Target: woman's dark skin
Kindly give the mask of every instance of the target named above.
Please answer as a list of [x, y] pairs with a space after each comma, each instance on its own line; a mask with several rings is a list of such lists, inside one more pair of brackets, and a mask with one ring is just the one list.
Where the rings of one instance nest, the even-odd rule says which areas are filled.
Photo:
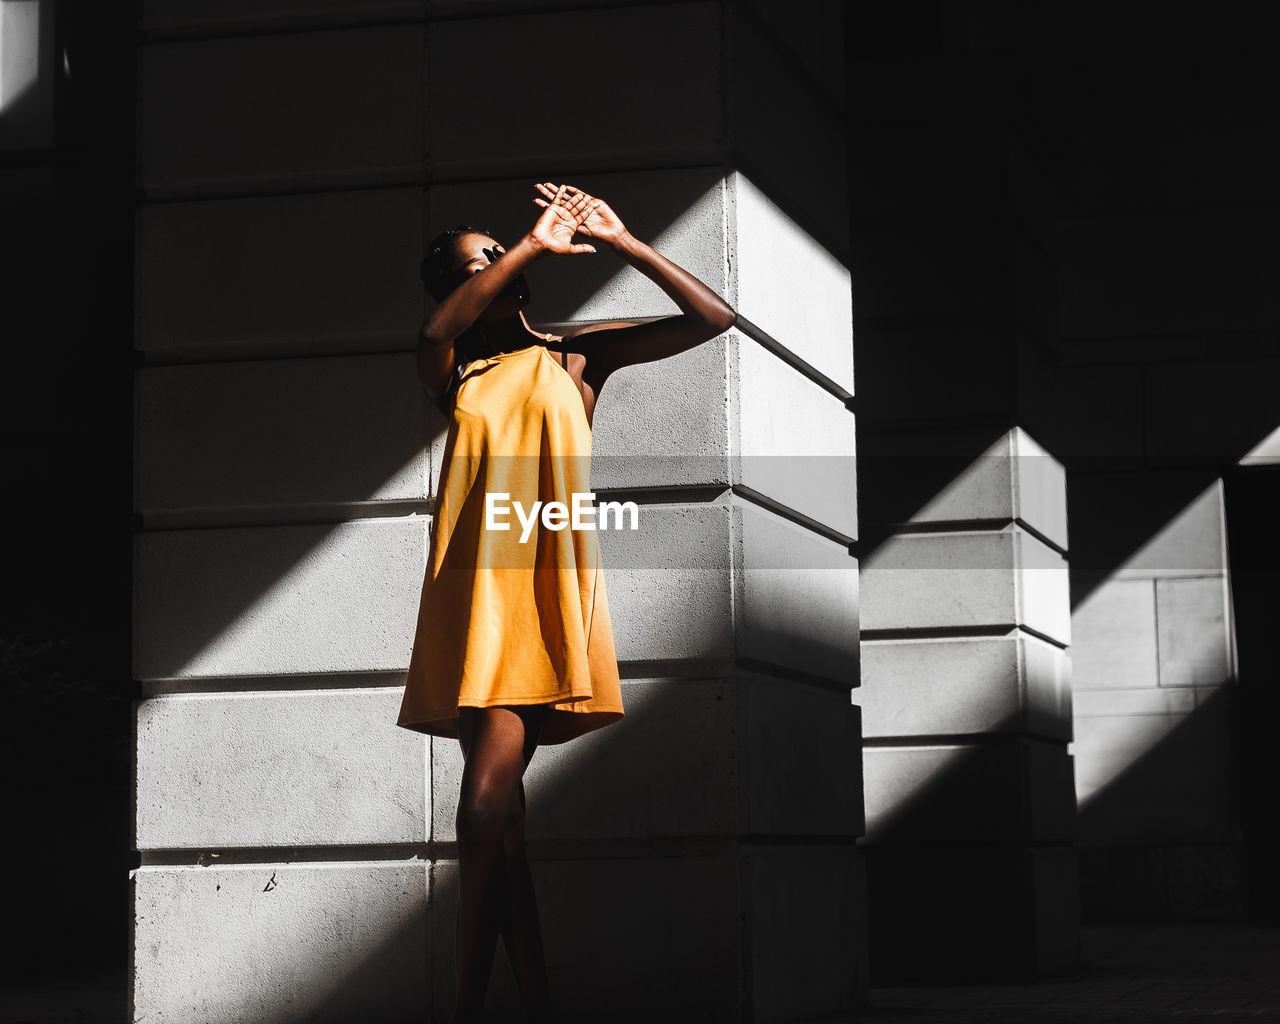
[[[737, 314], [706, 285], [630, 234], [607, 204], [571, 186], [537, 183], [542, 213], [534, 227], [508, 251], [483, 234], [467, 234], [458, 239], [454, 254], [458, 283], [428, 319], [418, 341], [418, 369], [426, 394], [448, 415], [447, 386], [455, 365], [454, 341], [474, 323], [496, 354], [540, 344], [567, 356], [567, 370], [581, 393], [588, 424], [592, 421], [597, 398], [609, 375], [619, 367], [680, 354], [731, 328]], [[457, 730], [465, 761], [457, 817], [460, 899], [457, 926], [457, 992], [452, 1024], [478, 1021], [499, 932], [503, 939], [523, 1003], [533, 1021], [552, 1020], [535, 894], [525, 852], [525, 800], [522, 780], [551, 707], [544, 705], [459, 707]], [[587, 326], [550, 341], [530, 327], [522, 312], [529, 299], [521, 274], [530, 264], [551, 255], [595, 253], [592, 244], [572, 242], [578, 234], [607, 246], [664, 290], [683, 312], [643, 324], [620, 321]]]

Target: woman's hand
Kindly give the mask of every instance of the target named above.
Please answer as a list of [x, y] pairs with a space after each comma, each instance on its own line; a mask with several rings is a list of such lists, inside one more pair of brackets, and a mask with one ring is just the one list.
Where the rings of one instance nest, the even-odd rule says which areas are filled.
[[572, 238], [580, 229], [589, 212], [591, 197], [584, 194], [570, 196], [566, 194], [568, 186], [562, 186], [557, 190], [548, 191], [542, 184], [537, 186], [551, 197], [551, 202], [535, 198], [536, 203], [544, 207], [543, 213], [529, 234], [530, 239], [544, 251], [559, 254], [596, 252], [594, 246], [584, 243], [573, 243]]
[[555, 202], [558, 195], [564, 196], [558, 201], [568, 203], [585, 198], [587, 202], [587, 213], [578, 229], [581, 234], [598, 239], [612, 245], [616, 244], [627, 232], [625, 225], [604, 200], [592, 196], [573, 186], [561, 185], [558, 191], [552, 183], [547, 182], [536, 185], [543, 195]]

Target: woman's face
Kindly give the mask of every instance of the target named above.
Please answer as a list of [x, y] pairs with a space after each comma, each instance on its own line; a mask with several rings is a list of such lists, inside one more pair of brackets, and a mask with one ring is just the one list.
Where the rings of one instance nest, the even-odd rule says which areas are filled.
[[[481, 234], [467, 233], [456, 241], [454, 267], [459, 285], [471, 275], [480, 272], [505, 253], [504, 247], [488, 236]], [[529, 289], [523, 275], [518, 275], [490, 301], [489, 305], [477, 320], [482, 323], [490, 323], [509, 318], [528, 305]]]

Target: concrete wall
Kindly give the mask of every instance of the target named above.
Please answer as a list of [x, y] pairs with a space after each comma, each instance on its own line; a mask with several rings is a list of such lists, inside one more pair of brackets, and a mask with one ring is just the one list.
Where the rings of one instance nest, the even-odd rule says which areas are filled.
[[[1275, 842], [1268, 797], [1242, 775], [1243, 764], [1273, 770], [1269, 737], [1241, 711], [1231, 568], [1255, 569], [1258, 552], [1229, 552], [1227, 481], [1240, 458], [1276, 429], [1275, 299], [1263, 282], [1275, 275], [1275, 214], [1268, 195], [1277, 159], [1257, 141], [1270, 135], [1275, 113], [1249, 84], [1260, 24], [1250, 12], [1207, 18], [1193, 5], [1099, 9], [1045, 4], [1009, 8], [947, 7], [920, 21], [882, 5], [852, 19], [852, 88], [887, 99], [854, 120], [855, 131], [884, 157], [854, 164], [854, 270], [861, 461], [912, 455], [887, 489], [861, 473], [864, 543], [874, 543], [931, 501], [997, 431], [1001, 414], [1035, 438], [1065, 468], [1070, 537], [1071, 745], [1078, 800], [1082, 911], [1086, 923], [1239, 920], [1249, 913], [1248, 859], [1266, 876]], [[1253, 696], [1249, 706], [1265, 717], [1274, 700]], [[1257, 691], [1275, 691], [1264, 669], [1252, 682]], [[980, 715], [969, 708], [955, 713], [965, 728]], [[863, 624], [877, 614], [867, 599]]]
[[[681, 356], [615, 373], [596, 408], [594, 488], [642, 502], [639, 533], [601, 535], [628, 716], [622, 723], [536, 756], [528, 774], [529, 838], [554, 990], [572, 1019], [654, 1019], [676, 1000], [706, 1020], [783, 1021], [851, 1009], [866, 997], [865, 884], [854, 840], [863, 830], [858, 682], [858, 598], [852, 356], [840, 78], [829, 59], [816, 79], [796, 69], [839, 37], [839, 5], [810, 3], [804, 32], [751, 4], [687, 3], [540, 11], [537, 4], [414, 4], [144, 4], [140, 75], [137, 374], [135, 673], [145, 688], [137, 707], [132, 1015], [150, 1020], [258, 1021], [376, 1019], [445, 1018], [452, 1002], [456, 857], [452, 827], [461, 760], [458, 745], [394, 727], [423, 573], [444, 425], [419, 392], [411, 353], [425, 307], [415, 272], [425, 237], [443, 225], [475, 217], [512, 239], [535, 219], [529, 182], [557, 175], [607, 198], [635, 233], [718, 290], [741, 314], [740, 328]], [[588, 263], [539, 266], [531, 317], [552, 326], [676, 311], [650, 282], [603, 254]], [[520, 81], [531, 38], [611, 55], [574, 82], [574, 132], [552, 131], [537, 99], [545, 83]], [[519, 1006], [500, 946], [488, 1005], [500, 1017]]]

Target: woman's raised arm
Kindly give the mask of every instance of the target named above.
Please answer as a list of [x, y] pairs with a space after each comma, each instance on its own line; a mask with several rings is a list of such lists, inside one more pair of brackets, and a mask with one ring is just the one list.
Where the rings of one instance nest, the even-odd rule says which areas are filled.
[[606, 203], [571, 186], [561, 186], [558, 190], [549, 182], [536, 186], [551, 202], [541, 199], [534, 201], [546, 207], [557, 202], [570, 203], [587, 195], [586, 215], [577, 229], [579, 233], [606, 243], [625, 261], [655, 282], [682, 310], [682, 314], [644, 323], [602, 330], [610, 325], [587, 328], [577, 334], [600, 331], [591, 341], [591, 361], [594, 373], [600, 381], [619, 366], [659, 359], [685, 351], [729, 329], [736, 320], [736, 312], [703, 282], [632, 235]]

